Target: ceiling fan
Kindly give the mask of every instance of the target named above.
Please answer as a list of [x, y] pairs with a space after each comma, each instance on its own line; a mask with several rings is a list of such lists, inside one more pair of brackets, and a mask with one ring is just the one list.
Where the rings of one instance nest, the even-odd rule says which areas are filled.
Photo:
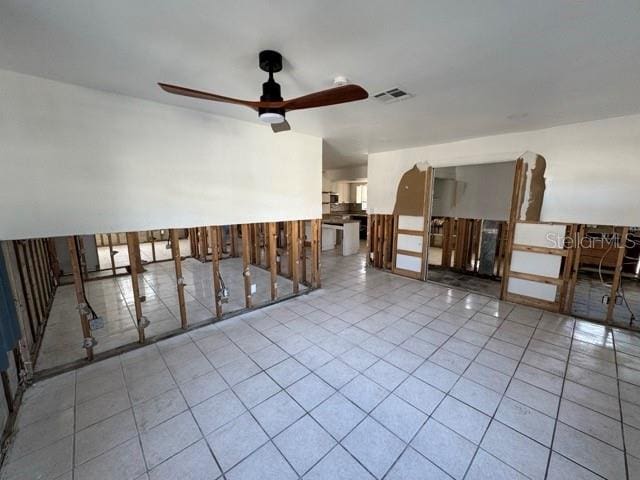
[[266, 50], [259, 53], [259, 65], [261, 69], [269, 74], [269, 79], [262, 85], [263, 91], [260, 101], [252, 101], [237, 99], [169, 84], [159, 83], [160, 87], [168, 93], [202, 99], [246, 106], [257, 111], [260, 120], [271, 125], [273, 132], [278, 132], [290, 130], [290, 126], [285, 117], [287, 111], [321, 107], [350, 102], [368, 98], [368, 92], [358, 85], [348, 84], [313, 93], [288, 100], [282, 100], [280, 85], [273, 79], [273, 74], [282, 70], [282, 57], [280, 53], [270, 50]]

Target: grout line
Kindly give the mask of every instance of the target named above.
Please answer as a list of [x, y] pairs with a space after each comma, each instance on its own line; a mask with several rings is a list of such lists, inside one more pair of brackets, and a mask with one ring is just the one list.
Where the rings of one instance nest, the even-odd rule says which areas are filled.
[[[556, 410], [556, 415], [551, 440], [551, 444], [549, 448], [549, 452], [547, 460], [547, 465], [545, 471], [545, 478], [548, 476], [549, 472], [551, 458], [554, 451], [553, 447], [554, 445], [559, 418], [559, 414], [562, 403], [567, 374], [570, 363], [571, 352], [572, 350], [575, 332], [576, 320], [574, 317], [572, 320], [573, 324], [572, 331], [571, 340], [569, 348], [569, 356], [566, 363], [559, 397], [558, 406]], [[583, 468], [587, 468], [584, 465]]]
[[620, 384], [619, 371], [617, 356], [617, 350], [616, 343], [615, 332], [612, 328], [611, 332], [616, 370], [616, 382], [618, 394], [618, 402], [620, 414], [620, 422], [622, 439], [623, 453], [626, 477], [629, 478], [629, 468], [627, 454], [626, 442], [624, 426], [625, 425], [623, 412], [622, 405], [622, 400], [620, 390]]

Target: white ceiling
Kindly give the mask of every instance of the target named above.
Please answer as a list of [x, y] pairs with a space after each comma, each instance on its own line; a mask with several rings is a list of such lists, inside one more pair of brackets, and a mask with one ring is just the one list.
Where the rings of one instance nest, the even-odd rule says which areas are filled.
[[240, 98], [257, 99], [266, 76], [257, 66], [257, 51], [268, 48], [279, 50], [286, 58], [285, 70], [276, 76], [286, 99], [331, 86], [334, 75], [344, 75], [373, 93], [398, 85], [416, 96], [387, 106], [372, 99], [347, 105], [291, 113], [287, 116], [294, 130], [326, 138], [325, 169], [366, 162], [367, 153], [556, 125], [640, 112], [640, 2], [636, 0], [416, 0], [410, 1], [348, 0], [232, 0], [224, 1], [202, 0], [0, 0], [0, 67], [94, 88], [202, 110], [256, 122], [255, 112], [241, 107], [182, 98], [166, 94], [155, 85], [159, 80]]

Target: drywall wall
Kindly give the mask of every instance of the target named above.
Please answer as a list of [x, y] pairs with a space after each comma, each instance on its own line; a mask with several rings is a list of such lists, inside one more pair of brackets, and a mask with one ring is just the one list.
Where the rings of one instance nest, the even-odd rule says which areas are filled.
[[379, 214], [391, 214], [395, 200], [395, 190], [403, 172], [420, 162], [437, 167], [499, 162], [518, 158], [525, 150], [541, 154], [547, 161], [545, 197], [541, 217], [542, 221], [627, 225], [640, 225], [640, 115], [627, 116], [555, 127], [547, 129], [479, 138], [444, 144], [380, 153], [370, 154], [368, 164], [369, 212]]
[[505, 162], [488, 164], [452, 167], [434, 168], [434, 190], [432, 212], [432, 216], [440, 216], [508, 221], [515, 170], [515, 162]]
[[163, 228], [315, 218], [321, 217], [322, 159], [322, 139], [292, 132], [273, 134], [268, 126], [239, 121], [195, 111], [0, 70], [0, 239]]

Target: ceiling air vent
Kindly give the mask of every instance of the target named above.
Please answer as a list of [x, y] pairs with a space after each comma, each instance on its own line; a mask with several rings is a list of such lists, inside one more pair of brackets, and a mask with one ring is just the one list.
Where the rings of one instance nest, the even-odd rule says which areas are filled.
[[413, 95], [397, 87], [377, 93], [372, 96], [383, 103], [391, 103], [407, 99], [412, 97]]

